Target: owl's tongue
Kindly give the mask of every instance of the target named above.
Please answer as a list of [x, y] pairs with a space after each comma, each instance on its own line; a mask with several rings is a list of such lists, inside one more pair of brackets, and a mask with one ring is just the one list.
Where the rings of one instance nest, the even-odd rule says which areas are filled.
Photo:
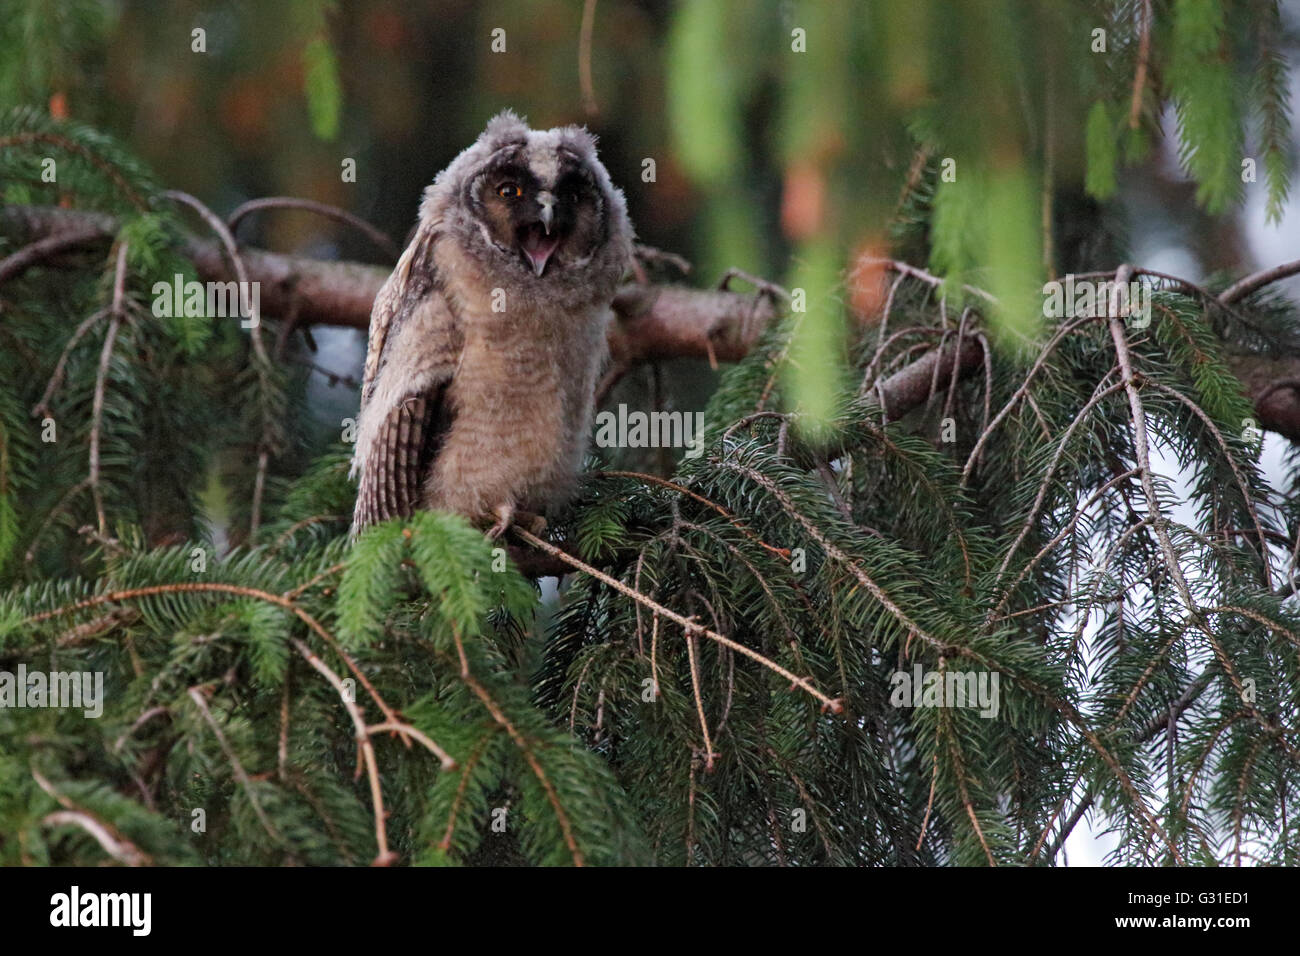
[[520, 243], [533, 268], [536, 275], [540, 277], [544, 272], [547, 262], [558, 246], [560, 238], [556, 235], [547, 235], [541, 223], [532, 224], [525, 228], [521, 238]]

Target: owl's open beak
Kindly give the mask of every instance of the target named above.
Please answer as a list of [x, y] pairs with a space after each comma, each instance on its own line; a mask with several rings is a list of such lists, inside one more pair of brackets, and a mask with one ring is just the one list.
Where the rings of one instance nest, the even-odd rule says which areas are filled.
[[548, 224], [537, 222], [525, 228], [520, 240], [520, 244], [536, 275], [540, 277], [543, 273], [550, 258], [558, 246], [560, 240], [558, 236], [549, 234]]

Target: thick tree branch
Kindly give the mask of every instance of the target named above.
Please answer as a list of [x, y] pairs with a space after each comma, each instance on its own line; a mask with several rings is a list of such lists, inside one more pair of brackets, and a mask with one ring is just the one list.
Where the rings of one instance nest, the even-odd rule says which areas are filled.
[[[609, 342], [615, 367], [627, 368], [639, 363], [682, 357], [708, 358], [712, 361], [735, 361], [745, 356], [781, 307], [769, 296], [668, 285], [629, 283], [617, 295], [613, 305], [620, 319], [610, 329]], [[245, 247], [239, 251], [250, 281], [259, 283], [262, 311], [270, 316], [293, 316], [296, 324], [367, 328], [372, 303], [389, 269], [352, 262], [328, 262]], [[11, 206], [0, 209], [0, 234], [24, 246], [5, 260], [8, 278], [60, 251], [112, 238], [118, 223], [105, 214], [52, 207]], [[1275, 359], [1260, 355], [1228, 356], [1228, 363], [1253, 401], [1262, 427], [1300, 442], [1300, 388], [1277, 387], [1290, 380], [1300, 382], [1300, 355]], [[898, 418], [927, 400], [932, 380], [950, 378], [955, 355], [959, 377], [977, 372], [983, 359], [979, 345], [966, 341], [958, 354], [951, 349], [930, 353], [883, 381], [880, 391], [889, 419]], [[183, 250], [204, 281], [232, 281], [235, 277], [219, 243], [187, 236]], [[1221, 296], [1225, 303], [1299, 270], [1300, 263], [1289, 263], [1242, 280]]]
[[1275, 432], [1294, 442], [1300, 442], [1300, 356], [1276, 357], [1247, 354], [1228, 354], [1225, 358], [1228, 367], [1243, 384], [1254, 405], [1255, 413], [1263, 429]]
[[[610, 330], [610, 348], [615, 363], [631, 364], [675, 357], [698, 357], [734, 361], [746, 354], [777, 309], [767, 297], [728, 291], [701, 291], [662, 285], [630, 285], [620, 292], [614, 304], [621, 321]], [[241, 246], [240, 255], [250, 282], [258, 283], [261, 311], [270, 316], [294, 315], [297, 324], [367, 328], [373, 302], [390, 269], [351, 262], [328, 262]], [[0, 234], [25, 244], [74, 234], [80, 244], [114, 235], [117, 223], [110, 215], [48, 207], [11, 206], [0, 210]], [[193, 262], [201, 280], [227, 282], [236, 279], [219, 242], [187, 236], [182, 253]]]

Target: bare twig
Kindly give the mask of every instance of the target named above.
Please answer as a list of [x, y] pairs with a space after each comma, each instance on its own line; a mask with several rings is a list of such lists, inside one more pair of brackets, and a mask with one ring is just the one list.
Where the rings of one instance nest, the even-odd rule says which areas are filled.
[[338, 207], [312, 200], [281, 196], [251, 200], [240, 205], [227, 218], [227, 227], [232, 235], [236, 232], [241, 221], [249, 215], [259, 210], [275, 208], [304, 210], [345, 224], [362, 233], [395, 262], [400, 257], [400, 251], [392, 239], [370, 223], [358, 216]]
[[1230, 286], [1219, 295], [1218, 301], [1226, 305], [1238, 301], [1268, 284], [1300, 273], [1300, 259], [1257, 272], [1242, 279]]
[[21, 248], [0, 261], [0, 285], [20, 274], [32, 266], [66, 251], [106, 240], [109, 236], [93, 225], [78, 230], [46, 237]]
[[698, 717], [700, 722], [704, 746], [705, 769], [708, 773], [713, 771], [715, 754], [711, 740], [700, 691], [699, 675], [695, 652], [693, 629], [697, 626], [692, 624], [684, 628], [693, 693]]
[[42, 823], [49, 826], [70, 825], [79, 826], [92, 836], [111, 857], [126, 866], [142, 866], [152, 861], [133, 844], [125, 839], [115, 839], [104, 822], [84, 811], [55, 811], [42, 818]]
[[389, 850], [386, 831], [386, 816], [377, 764], [369, 731], [358, 707], [351, 699], [343, 682], [334, 671], [330, 668], [301, 641], [293, 637], [291, 642], [302, 657], [315, 669], [324, 676], [335, 689], [353, 722], [356, 733], [356, 741], [365, 761], [370, 785], [378, 852], [373, 865], [389, 865], [397, 860], [397, 855]]
[[100, 440], [105, 393], [110, 363], [118, 331], [125, 315], [124, 300], [128, 245], [124, 241], [118, 248], [110, 313], [112, 317], [101, 351], [93, 400], [89, 445], [88, 483], [95, 506], [99, 533], [103, 535], [107, 533], [107, 522], [99, 486], [100, 472]]
[[65, 809], [47, 814], [41, 821], [49, 826], [70, 825], [79, 826], [92, 836], [112, 858], [127, 866], [152, 865], [152, 859], [125, 836], [114, 826], [59, 792], [47, 778], [33, 767], [31, 773], [38, 786]]
[[267, 816], [253, 788], [252, 782], [209, 709], [203, 688], [197, 686], [188, 688], [188, 695], [195, 704], [200, 713], [211, 727], [221, 747], [232, 767], [235, 777], [244, 789], [256, 816], [270, 837], [278, 844], [284, 844], [283, 836], [276, 830]]

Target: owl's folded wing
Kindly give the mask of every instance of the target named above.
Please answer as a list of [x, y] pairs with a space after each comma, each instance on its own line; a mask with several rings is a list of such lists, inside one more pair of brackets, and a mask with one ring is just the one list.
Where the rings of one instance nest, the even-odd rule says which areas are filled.
[[372, 314], [353, 467], [359, 486], [352, 533], [389, 518], [411, 514], [419, 506], [424, 479], [451, 422], [452, 411], [447, 400], [447, 388], [459, 359], [463, 339], [456, 318], [440, 289], [433, 254], [436, 230], [422, 226], [376, 299]]

